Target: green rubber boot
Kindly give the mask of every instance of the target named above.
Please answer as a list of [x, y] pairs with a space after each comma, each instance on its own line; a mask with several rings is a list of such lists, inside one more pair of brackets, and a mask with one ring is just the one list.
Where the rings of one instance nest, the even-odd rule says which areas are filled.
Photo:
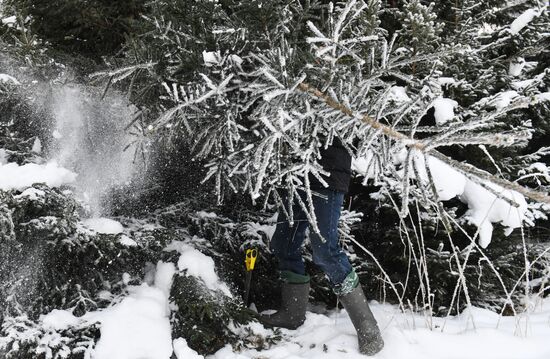
[[[308, 276], [301, 276], [291, 273], [290, 276], [292, 280], [300, 282], [298, 283], [293, 283], [286, 280], [283, 281], [281, 289], [281, 305], [279, 309], [276, 313], [269, 315], [260, 315], [260, 321], [267, 327], [280, 327], [294, 330], [303, 324], [305, 320], [305, 316], [309, 295], [310, 284]], [[282, 273], [283, 280], [286, 273]], [[290, 275], [286, 274], [287, 278]]]

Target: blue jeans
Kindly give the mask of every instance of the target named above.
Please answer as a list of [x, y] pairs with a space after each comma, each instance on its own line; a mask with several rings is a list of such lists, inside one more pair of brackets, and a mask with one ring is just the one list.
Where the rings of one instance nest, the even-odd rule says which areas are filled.
[[[324, 240], [310, 228], [309, 236], [312, 247], [314, 263], [324, 271], [333, 286], [340, 285], [352, 270], [352, 266], [339, 244], [338, 227], [344, 193], [328, 189], [313, 190], [313, 205], [319, 230]], [[298, 203], [289, 204], [286, 192], [282, 190], [283, 201], [287, 207], [292, 205], [294, 213], [294, 223], [292, 227], [284, 214], [280, 212], [278, 223], [270, 244], [271, 250], [278, 259], [280, 271], [288, 271], [305, 276], [305, 267], [301, 252], [301, 248], [305, 237], [306, 228], [310, 225], [306, 215]], [[300, 195], [303, 201], [307, 204], [305, 192], [300, 191]], [[314, 194], [319, 192], [323, 197]]]

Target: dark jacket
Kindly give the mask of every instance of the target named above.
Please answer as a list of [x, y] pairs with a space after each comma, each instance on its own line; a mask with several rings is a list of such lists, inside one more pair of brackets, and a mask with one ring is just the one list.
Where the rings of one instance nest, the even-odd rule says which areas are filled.
[[[319, 162], [322, 166], [324, 170], [330, 173], [330, 176], [322, 176], [328, 185], [328, 188], [334, 190], [346, 193], [348, 192], [351, 175], [351, 156], [338, 138], [334, 137], [333, 144], [326, 149], [322, 148], [321, 151], [321, 158]], [[313, 189], [321, 189], [325, 188], [315, 176], [310, 175], [310, 187]]]

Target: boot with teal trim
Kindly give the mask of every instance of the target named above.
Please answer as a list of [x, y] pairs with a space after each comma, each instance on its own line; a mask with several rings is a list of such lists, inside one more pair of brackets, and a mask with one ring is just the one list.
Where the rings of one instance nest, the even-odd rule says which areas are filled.
[[361, 287], [356, 273], [352, 271], [340, 286], [336, 286], [334, 290], [347, 312], [356, 330], [358, 338], [359, 351], [363, 354], [371, 356], [381, 351], [384, 346], [384, 342], [376, 320], [370, 309], [367, 300]]
[[281, 291], [281, 305], [279, 309], [276, 313], [269, 315], [260, 315], [260, 322], [267, 327], [278, 327], [295, 330], [304, 323], [306, 310], [309, 297], [310, 279], [309, 275], [302, 275], [287, 271], [281, 271], [282, 284]]

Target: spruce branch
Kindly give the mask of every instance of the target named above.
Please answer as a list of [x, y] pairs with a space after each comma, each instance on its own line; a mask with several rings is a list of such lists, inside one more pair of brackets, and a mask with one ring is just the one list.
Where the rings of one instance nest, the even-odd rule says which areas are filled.
[[302, 81], [297, 87], [303, 92], [310, 94], [326, 103], [329, 106], [353, 118], [359, 119], [364, 123], [386, 136], [401, 142], [410, 149], [415, 149], [423, 153], [427, 153], [456, 169], [460, 172], [484, 187], [499, 198], [506, 201], [511, 205], [519, 208], [519, 204], [497, 192], [489, 186], [483, 184], [484, 180], [500, 186], [506, 189], [515, 191], [535, 201], [543, 203], [550, 204], [550, 196], [539, 191], [534, 190], [495, 176], [466, 163], [459, 162], [433, 149], [431, 149], [423, 142], [407, 136], [389, 126], [383, 124], [368, 115], [357, 115], [353, 110], [316, 88]]

